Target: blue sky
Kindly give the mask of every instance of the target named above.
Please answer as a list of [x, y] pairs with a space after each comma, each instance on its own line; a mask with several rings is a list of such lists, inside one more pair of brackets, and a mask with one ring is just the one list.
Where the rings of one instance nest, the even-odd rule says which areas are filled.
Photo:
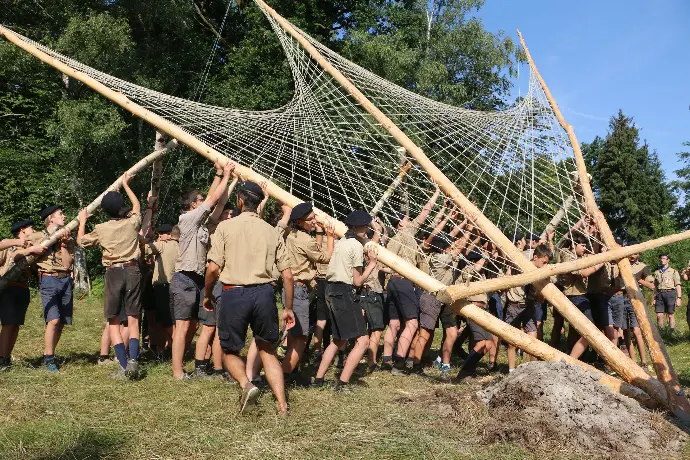
[[[605, 136], [609, 118], [620, 109], [628, 116], [633, 116], [642, 140], [646, 139], [652, 149], [656, 150], [668, 178], [674, 178], [673, 171], [678, 168], [676, 154], [682, 150], [682, 142], [690, 139], [690, 0], [582, 0], [574, 1], [552, 0], [488, 0], [477, 14], [487, 30], [494, 32], [501, 30], [518, 41], [515, 29], [520, 29], [535, 62], [567, 120], [574, 128], [580, 142], [590, 142], [596, 135]], [[527, 66], [521, 68], [520, 86], [524, 94], [528, 83]]]

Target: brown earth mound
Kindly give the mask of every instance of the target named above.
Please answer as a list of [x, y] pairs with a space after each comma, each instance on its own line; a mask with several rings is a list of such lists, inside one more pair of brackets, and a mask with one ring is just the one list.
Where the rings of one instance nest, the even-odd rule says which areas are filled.
[[528, 447], [555, 441], [563, 447], [568, 446], [571, 452], [598, 453], [607, 457], [647, 458], [663, 455], [667, 456], [680, 456], [688, 436], [661, 415], [646, 411], [635, 400], [621, 395], [600, 384], [595, 376], [566, 363], [531, 362], [520, 366], [512, 373], [476, 394], [489, 408], [490, 420], [483, 430], [486, 442], [505, 442], [518, 443]]

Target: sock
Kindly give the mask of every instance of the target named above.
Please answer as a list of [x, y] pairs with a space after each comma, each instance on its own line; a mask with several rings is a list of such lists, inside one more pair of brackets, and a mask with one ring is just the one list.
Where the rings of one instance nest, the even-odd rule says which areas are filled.
[[515, 368], [511, 368], [513, 369], [509, 369], [509, 373], [511, 373], [515, 371]]
[[396, 355], [394, 359], [394, 367], [398, 369], [404, 369], [406, 361], [405, 358], [400, 357]]
[[129, 341], [129, 353], [130, 359], [135, 360], [135, 362], [138, 358], [139, 348], [139, 339], [135, 338], [130, 338]]
[[382, 364], [391, 364], [392, 362], [392, 356], [383, 356], [382, 359]]
[[463, 366], [462, 370], [471, 372], [475, 371], [478, 363], [484, 355], [484, 353], [479, 353], [474, 350], [471, 350], [465, 363]]
[[109, 359], [109, 355], [100, 355], [99, 357], [99, 361], [102, 362], [108, 359]]
[[124, 344], [120, 343], [113, 346], [115, 353], [115, 354], [119, 363], [122, 368], [126, 368], [127, 364], [127, 355]]
[[195, 359], [195, 368], [198, 369], [206, 369], [206, 368], [208, 365], [208, 360], [199, 360]]
[[55, 356], [53, 355], [44, 355], [43, 358], [43, 362], [47, 364], [48, 363], [55, 360]]

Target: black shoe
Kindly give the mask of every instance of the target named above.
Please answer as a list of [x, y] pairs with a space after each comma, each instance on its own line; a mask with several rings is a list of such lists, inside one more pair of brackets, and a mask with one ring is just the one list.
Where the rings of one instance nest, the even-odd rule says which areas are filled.
[[343, 382], [339, 380], [337, 380], [333, 386], [333, 388], [332, 386], [333, 391], [340, 393], [347, 393], [351, 392], [351, 390], [350, 386], [347, 382]]
[[499, 364], [497, 363], [493, 363], [489, 368], [489, 372], [492, 373], [494, 373], [499, 372], [500, 368]]
[[135, 380], [139, 377], [138, 362], [132, 359], [128, 360], [127, 365], [125, 372], [126, 377], [131, 380]]
[[325, 384], [325, 380], [322, 378], [311, 377], [310, 386], [314, 388], [320, 388], [324, 386]]
[[461, 381], [468, 377], [476, 377], [476, 370], [466, 370], [462, 369], [456, 376], [454, 380], [457, 381]]
[[411, 374], [422, 375], [424, 375], [424, 368], [422, 364], [420, 363], [418, 364], [414, 364], [411, 370]]
[[369, 374], [374, 372], [381, 371], [382, 369], [379, 365], [375, 363], [376, 364], [369, 365], [367, 369]]
[[391, 371], [393, 366], [393, 365], [392, 361], [383, 361], [380, 367], [380, 370], [383, 371]]

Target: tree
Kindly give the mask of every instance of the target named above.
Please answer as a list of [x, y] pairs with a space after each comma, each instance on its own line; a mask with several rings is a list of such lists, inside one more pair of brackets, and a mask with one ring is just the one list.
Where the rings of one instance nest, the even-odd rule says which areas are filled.
[[[690, 152], [685, 151], [677, 154], [678, 159], [684, 166], [674, 171], [678, 179], [671, 183], [679, 199], [683, 201], [683, 205], [677, 207], [674, 211], [674, 217], [681, 228], [686, 229], [690, 228]], [[690, 147], [690, 142], [685, 142], [681, 145], [685, 147]]]
[[669, 217], [675, 205], [675, 198], [666, 180], [656, 152], [650, 150], [646, 142], [640, 145], [639, 131], [632, 118], [626, 116], [620, 110], [617, 115], [612, 117], [609, 124], [609, 131], [605, 139], [597, 137], [591, 144], [583, 143], [582, 148], [592, 179], [593, 188], [599, 207], [606, 217], [614, 234], [624, 239], [644, 240], [655, 236], [654, 225]]

